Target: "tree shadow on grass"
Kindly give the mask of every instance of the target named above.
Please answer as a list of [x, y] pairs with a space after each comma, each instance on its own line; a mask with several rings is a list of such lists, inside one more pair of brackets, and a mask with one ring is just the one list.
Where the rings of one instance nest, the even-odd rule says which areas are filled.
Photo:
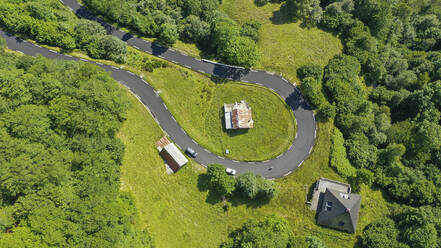
[[200, 192], [207, 192], [208, 190], [208, 194], [206, 199], [205, 202], [210, 204], [213, 205], [218, 203], [222, 201], [222, 197], [218, 194], [212, 190], [210, 190], [209, 183], [209, 176], [206, 174], [200, 174], [198, 177], [198, 181], [197, 186]]
[[273, 24], [278, 25], [290, 23], [299, 21], [292, 17], [292, 16], [288, 8], [286, 3], [282, 5], [279, 10], [273, 12], [273, 16], [270, 19], [272, 23]]
[[231, 197], [229, 197], [229, 201], [231, 202], [232, 206], [236, 207], [242, 205], [246, 205], [247, 208], [258, 208], [269, 203], [270, 201], [269, 199], [260, 197], [256, 197], [255, 199], [250, 199], [244, 196], [239, 192], [235, 191]]

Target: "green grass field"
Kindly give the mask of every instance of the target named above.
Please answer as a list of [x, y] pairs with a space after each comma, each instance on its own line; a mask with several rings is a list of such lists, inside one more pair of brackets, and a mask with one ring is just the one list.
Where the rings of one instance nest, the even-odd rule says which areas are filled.
[[290, 21], [281, 4], [274, 4], [270, 3], [262, 7], [258, 7], [254, 4], [254, 0], [223, 0], [221, 10], [226, 13], [240, 24], [250, 20], [254, 20], [261, 23], [260, 38], [258, 45], [261, 56], [260, 60], [255, 68], [281, 73], [288, 79], [293, 82], [298, 82], [296, 75], [296, 69], [308, 62], [312, 62], [324, 66], [334, 55], [339, 54], [342, 50], [342, 45], [339, 39], [331, 34], [317, 28], [308, 29], [302, 28], [300, 22], [295, 23]]
[[[152, 235], [156, 246], [160, 248], [173, 247], [218, 247], [222, 241], [226, 239], [229, 233], [240, 226], [249, 218], [261, 218], [267, 215], [276, 214], [285, 218], [289, 221], [296, 236], [301, 236], [313, 234], [321, 238], [329, 248], [347, 248], [352, 247], [356, 241], [356, 236], [325, 228], [315, 225], [314, 214], [305, 203], [307, 191], [318, 178], [325, 177], [341, 180], [338, 176], [328, 165], [328, 161], [330, 141], [330, 133], [333, 127], [332, 123], [320, 124], [318, 135], [318, 143], [309, 159], [305, 161], [301, 168], [287, 177], [276, 181], [280, 192], [273, 201], [266, 205], [256, 207], [235, 201], [228, 212], [224, 212], [222, 208], [223, 204], [214, 200], [199, 182], [200, 174], [206, 170], [202, 167], [194, 163], [190, 163], [174, 175], [167, 175], [164, 165], [155, 148], [154, 142], [164, 134], [147, 111], [134, 97], [130, 96], [132, 107], [128, 113], [128, 117], [118, 135], [125, 145], [126, 149], [122, 167], [121, 186], [122, 190], [130, 191], [134, 196], [139, 213], [139, 218], [136, 223], [139, 228], [147, 228]], [[360, 215], [357, 235], [361, 233], [362, 228], [373, 220], [379, 218], [388, 213], [388, 205], [384, 200], [380, 191], [363, 188], [361, 194], [363, 198]]]
[[[185, 129], [187, 133], [201, 145], [214, 153], [238, 160], [256, 161], [274, 158], [288, 149], [295, 136], [295, 120], [288, 106], [273, 92], [260, 86], [233, 82], [215, 83], [205, 76], [187, 69], [183, 69], [173, 66], [168, 68], [155, 69], [153, 73], [146, 74], [146, 78], [156, 89], [160, 91], [160, 95], [180, 125]], [[254, 128], [247, 130], [226, 130], [223, 121], [223, 103], [232, 103], [244, 100], [248, 102], [252, 109], [254, 124]], [[227, 148], [231, 152], [227, 155], [223, 154]]]

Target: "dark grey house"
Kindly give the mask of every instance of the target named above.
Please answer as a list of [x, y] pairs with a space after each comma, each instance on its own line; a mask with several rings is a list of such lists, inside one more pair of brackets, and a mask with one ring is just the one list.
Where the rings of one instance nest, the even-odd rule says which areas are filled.
[[312, 208], [318, 211], [317, 220], [317, 224], [352, 233], [355, 233], [356, 229], [361, 202], [361, 195], [351, 193], [350, 185], [335, 181], [323, 178], [317, 181], [312, 200], [311, 207]]

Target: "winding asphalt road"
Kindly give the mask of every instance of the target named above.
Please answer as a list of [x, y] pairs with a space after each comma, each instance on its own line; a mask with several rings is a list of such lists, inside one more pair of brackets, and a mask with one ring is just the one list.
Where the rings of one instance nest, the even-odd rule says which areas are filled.
[[239, 67], [225, 65], [197, 59], [174, 50], [165, 48], [136, 37], [117, 29], [93, 16], [89, 11], [75, 0], [59, 0], [70, 8], [80, 17], [98, 21], [107, 29], [108, 33], [121, 39], [137, 49], [147, 52], [177, 64], [200, 72], [234, 80], [265, 86], [279, 94], [292, 109], [297, 121], [297, 131], [295, 140], [288, 150], [277, 158], [261, 162], [250, 162], [230, 160], [213, 154], [196, 143], [179, 125], [169, 111], [155, 90], [145, 80], [134, 74], [119, 68], [88, 61], [53, 51], [23, 40], [0, 30], [0, 35], [6, 39], [9, 48], [29, 55], [35, 55], [40, 54], [51, 59], [76, 60], [81, 60], [95, 64], [110, 72], [113, 78], [125, 86], [145, 105], [161, 127], [176, 144], [183, 149], [190, 146], [199, 154], [195, 160], [203, 166], [213, 163], [218, 163], [236, 170], [239, 174], [250, 171], [268, 178], [279, 178], [287, 175], [302, 165], [303, 161], [308, 157], [313, 148], [316, 136], [316, 124], [313, 112], [296, 87], [285, 79], [279, 76], [264, 71], [246, 70]]

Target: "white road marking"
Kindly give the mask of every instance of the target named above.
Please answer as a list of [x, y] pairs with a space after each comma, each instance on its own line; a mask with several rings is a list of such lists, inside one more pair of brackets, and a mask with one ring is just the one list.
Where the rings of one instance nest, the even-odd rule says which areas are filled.
[[309, 151], [309, 154], [311, 154], [313, 148], [312, 145]]
[[40, 45], [36, 44], [34, 45], [40, 48], [42, 48]]
[[208, 153], [210, 153], [210, 151], [208, 151], [208, 150], [204, 148], [204, 150]]
[[291, 144], [288, 150], [292, 150], [291, 149], [293, 146], [293, 144]]
[[196, 144], [197, 144], [196, 141], [192, 139], [192, 142]]
[[277, 158], [277, 159], [283, 156], [283, 154], [281, 154], [275, 158]]
[[49, 49], [49, 51], [53, 53], [58, 53], [56, 51]]
[[132, 46], [135, 48], [139, 50], [142, 50], [138, 47], [136, 46]]
[[120, 69], [114, 66], [110, 66], [114, 69]]
[[269, 162], [271, 160], [266, 160], [264, 161], [262, 162], [264, 163]]
[[86, 62], [88, 62], [88, 61], [82, 58], [79, 59]]
[[67, 54], [64, 55], [71, 58], [72, 58], [72, 56]]
[[317, 133], [317, 129], [315, 129], [314, 134], [314, 140], [316, 137]]
[[261, 83], [255, 83], [258, 85], [263, 86]]
[[255, 164], [257, 162], [248, 162], [248, 164]]
[[288, 172], [283, 175], [284, 177], [289, 175], [293, 172], [291, 171]]
[[184, 67], [191, 69], [191, 67], [187, 65], [184, 65]]
[[135, 75], [133, 72], [129, 71], [126, 72], [130, 73], [128, 74]]
[[240, 162], [236, 160], [232, 160], [232, 162], [237, 163], [238, 163]]
[[165, 103], [163, 103], [163, 105], [168, 111], [167, 105], [166, 107]]
[[257, 72], [259, 71], [255, 70], [251, 69], [252, 72]]
[[104, 65], [102, 63], [96, 62], [96, 64], [100, 65]]
[[177, 122], [175, 118], [172, 116], [173, 121], [176, 122]]
[[304, 160], [302, 160], [300, 164], [297, 166], [299, 167], [303, 164]]
[[242, 80], [242, 82], [248, 83], [250, 82], [246, 80]]
[[16, 52], [21, 53], [19, 54], [24, 54], [22, 51], [16, 50]]
[[297, 138], [298, 134], [297, 130], [296, 132], [295, 139]]
[[199, 72], [202, 73], [206, 73], [203, 71], [198, 69]]

